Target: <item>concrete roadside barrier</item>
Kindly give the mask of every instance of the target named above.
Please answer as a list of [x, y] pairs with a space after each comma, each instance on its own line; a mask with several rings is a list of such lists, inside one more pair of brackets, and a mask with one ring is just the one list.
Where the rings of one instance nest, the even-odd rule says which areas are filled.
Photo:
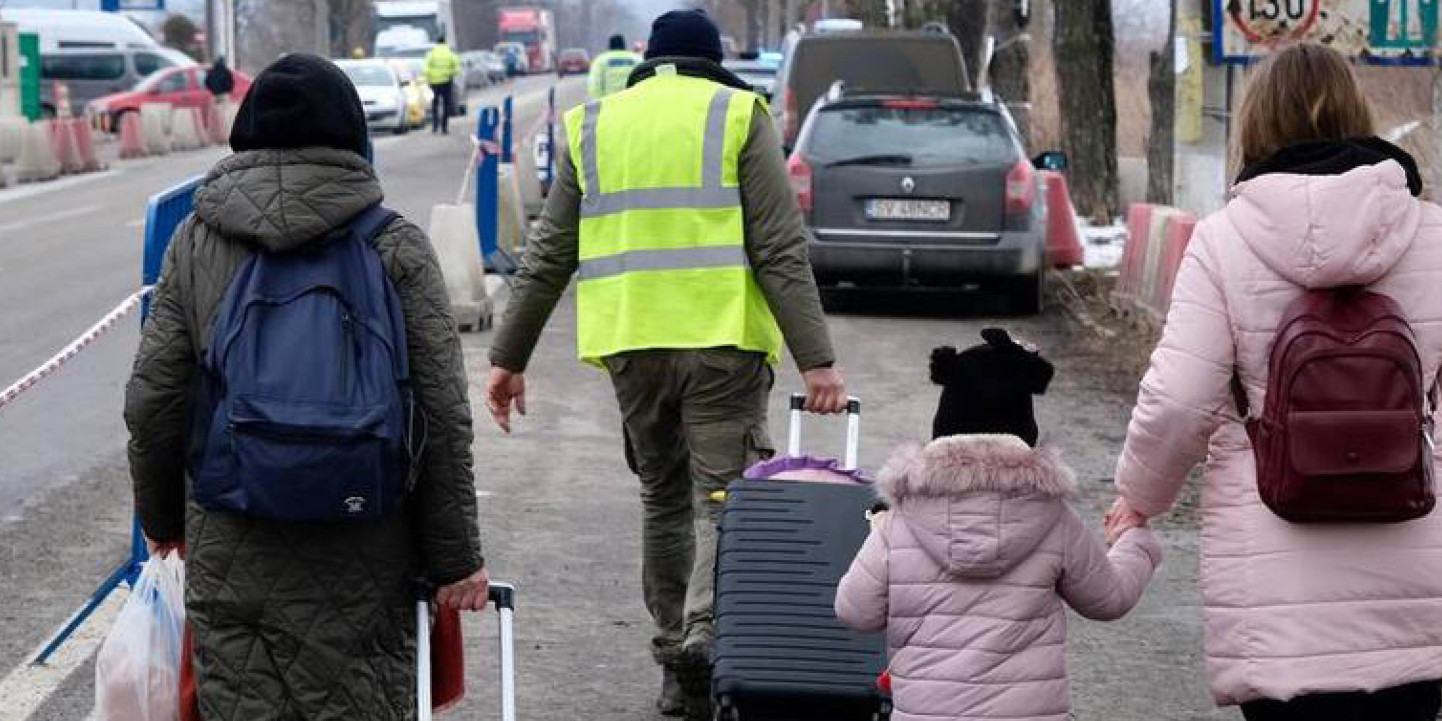
[[15, 162], [20, 153], [26, 127], [28, 123], [23, 117], [0, 117], [0, 163], [8, 163]]
[[127, 112], [120, 115], [119, 125], [120, 149], [119, 154], [122, 159], [131, 159], [147, 156], [148, 152], [143, 135], [141, 114], [134, 112]]
[[79, 165], [75, 151], [73, 138], [68, 127], [69, 119], [57, 118], [45, 122], [53, 152], [63, 174], [71, 174], [79, 172]]
[[55, 154], [49, 131], [45, 123], [31, 123], [26, 126], [19, 155], [16, 162], [16, 173], [18, 182], [34, 182], [54, 179], [61, 174], [61, 165]]
[[471, 203], [450, 205], [443, 204], [432, 206], [429, 227], [429, 235], [438, 255], [453, 313], [462, 331], [474, 330], [483, 331], [491, 327], [493, 320], [493, 305], [487, 291], [485, 274], [475, 222], [475, 209]]
[[169, 153], [172, 148], [170, 133], [172, 110], [171, 105], [158, 103], [143, 103], [140, 108], [142, 135], [148, 155], [163, 155]]
[[194, 150], [202, 147], [206, 144], [205, 133], [199, 118], [198, 110], [193, 108], [182, 108], [175, 113], [172, 122], [172, 130], [170, 139], [172, 151], [183, 151]]
[[73, 147], [75, 151], [77, 167], [76, 172], [82, 173], [99, 171], [104, 169], [104, 164], [100, 162], [96, 153], [92, 125], [84, 118], [75, 118], [68, 122]]

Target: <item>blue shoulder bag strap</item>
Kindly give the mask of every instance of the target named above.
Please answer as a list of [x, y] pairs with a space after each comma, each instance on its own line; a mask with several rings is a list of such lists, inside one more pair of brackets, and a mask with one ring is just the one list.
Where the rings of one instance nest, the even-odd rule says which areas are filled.
[[[403, 347], [397, 360], [401, 367], [400, 375], [406, 385], [406, 402], [408, 406], [407, 436], [408, 450], [412, 463], [406, 484], [407, 491], [413, 489], [421, 471], [421, 457], [429, 438], [429, 419], [410, 388], [409, 360], [406, 354], [407, 350]], [[377, 203], [358, 214], [349, 224], [357, 239], [368, 244], [400, 214]], [[421, 437], [417, 441], [416, 432], [417, 419], [420, 423]]]

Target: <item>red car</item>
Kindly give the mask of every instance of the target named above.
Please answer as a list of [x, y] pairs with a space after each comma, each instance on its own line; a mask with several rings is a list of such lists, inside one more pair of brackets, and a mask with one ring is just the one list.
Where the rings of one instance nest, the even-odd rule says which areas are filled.
[[589, 54], [585, 49], [572, 48], [563, 51], [560, 55], [558, 63], [558, 71], [560, 75], [579, 74], [585, 74], [589, 72], [590, 66], [590, 59]]
[[[87, 106], [87, 113], [103, 128], [118, 133], [120, 116], [126, 112], [138, 112], [140, 105], [146, 102], [167, 103], [179, 108], [188, 107], [203, 107], [214, 98], [204, 86], [206, 68], [198, 66], [163, 68], [141, 80], [132, 90], [104, 96], [93, 101]], [[239, 71], [231, 69], [235, 84], [230, 98], [237, 103], [244, 98], [252, 83], [251, 77]]]

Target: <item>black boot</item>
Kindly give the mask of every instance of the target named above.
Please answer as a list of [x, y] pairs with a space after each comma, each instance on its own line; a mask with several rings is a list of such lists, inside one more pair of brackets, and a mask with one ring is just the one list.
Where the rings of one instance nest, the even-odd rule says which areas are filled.
[[713, 715], [711, 699], [712, 662], [711, 658], [713, 643], [708, 634], [694, 636], [688, 639], [682, 647], [676, 668], [677, 678], [684, 693], [686, 704], [686, 718], [690, 721], [712, 721]]
[[680, 717], [685, 715], [686, 709], [686, 697], [678, 680], [674, 665], [663, 666], [663, 679], [662, 688], [657, 703], [658, 710], [663, 716], [672, 717]]

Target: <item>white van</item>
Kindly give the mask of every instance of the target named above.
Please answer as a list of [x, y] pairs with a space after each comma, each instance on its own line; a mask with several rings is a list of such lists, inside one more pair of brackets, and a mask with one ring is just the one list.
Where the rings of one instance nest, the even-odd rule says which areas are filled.
[[34, 33], [39, 36], [41, 59], [41, 106], [47, 116], [55, 113], [54, 87], [56, 82], [64, 83], [68, 89], [72, 110], [79, 111], [95, 98], [129, 89], [151, 73], [167, 67], [196, 65], [192, 59], [173, 49], [161, 47], [142, 26], [122, 14], [96, 11], [24, 9], [2, 9], [0, 20], [16, 23], [21, 33]]

